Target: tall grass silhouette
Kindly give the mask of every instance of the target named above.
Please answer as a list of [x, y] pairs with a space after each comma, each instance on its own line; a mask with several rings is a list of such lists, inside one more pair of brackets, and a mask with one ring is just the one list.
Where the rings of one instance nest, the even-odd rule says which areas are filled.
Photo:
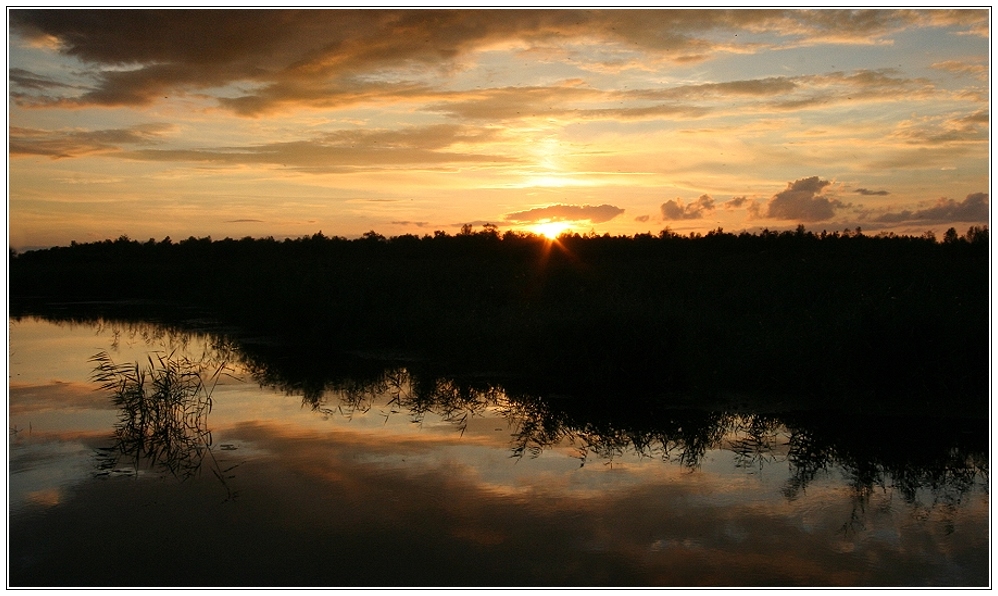
[[196, 359], [175, 352], [149, 354], [144, 365], [137, 362], [124, 364], [116, 363], [105, 350], [89, 359], [94, 365], [92, 380], [98, 384], [99, 390], [109, 392], [114, 403], [120, 410], [114, 433], [115, 445], [104, 450], [99, 467], [102, 473], [108, 473], [122, 466], [122, 458], [129, 458], [136, 474], [143, 469], [164, 469], [178, 478], [185, 479], [198, 475], [207, 459], [211, 471], [225, 486], [230, 498], [234, 496], [227, 484], [225, 474], [233, 468], [221, 469], [212, 452], [212, 436], [206, 421], [213, 407], [212, 393], [221, 377], [228, 369], [226, 362], [219, 362], [205, 354]]

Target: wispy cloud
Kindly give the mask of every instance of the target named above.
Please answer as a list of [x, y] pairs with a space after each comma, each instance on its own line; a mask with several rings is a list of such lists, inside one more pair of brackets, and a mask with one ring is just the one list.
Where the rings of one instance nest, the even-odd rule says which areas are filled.
[[983, 81], [987, 82], [988, 72], [988, 66], [986, 62], [980, 61], [947, 60], [934, 63], [931, 66], [936, 69], [955, 74], [964, 74], [973, 76]]
[[389, 223], [393, 225], [406, 226], [414, 226], [418, 228], [424, 228], [432, 225], [428, 222], [424, 221], [393, 221]]
[[895, 69], [882, 69], [788, 77], [770, 77], [713, 83], [668, 85], [662, 87], [629, 90], [599, 89], [570, 79], [556, 85], [504, 87], [425, 95], [424, 99], [435, 99], [423, 109], [457, 118], [506, 120], [543, 117], [585, 120], [640, 120], [670, 118], [694, 118], [751, 113], [782, 113], [847, 104], [855, 106], [865, 102], [895, 101], [898, 94], [904, 94], [909, 100], [932, 97], [937, 92], [933, 84], [925, 79], [899, 76]]
[[963, 112], [909, 119], [900, 123], [893, 134], [893, 138], [907, 145], [934, 146], [974, 143], [987, 143], [989, 136], [989, 109], [981, 109], [969, 113]]
[[52, 131], [15, 127], [9, 128], [9, 151], [12, 156], [38, 155], [50, 157], [54, 159], [74, 157], [100, 152], [117, 151], [126, 146], [154, 144], [161, 135], [171, 130], [174, 126], [167, 124], [144, 124], [125, 129], [86, 130], [62, 130]]
[[58, 81], [49, 77], [42, 75], [20, 68], [15, 67], [8, 70], [8, 79], [11, 84], [22, 89], [33, 90], [46, 90], [54, 88], [67, 88], [72, 86]]
[[120, 156], [132, 159], [173, 162], [205, 162], [225, 165], [264, 164], [317, 172], [345, 171], [368, 167], [392, 167], [417, 164], [441, 164], [458, 162], [487, 163], [511, 163], [518, 160], [509, 156], [448, 149], [455, 145], [470, 146], [488, 142], [498, 134], [495, 130], [442, 124], [423, 127], [409, 127], [397, 130], [346, 130], [327, 133], [310, 139], [235, 147], [218, 147], [187, 149], [142, 149], [123, 152]]

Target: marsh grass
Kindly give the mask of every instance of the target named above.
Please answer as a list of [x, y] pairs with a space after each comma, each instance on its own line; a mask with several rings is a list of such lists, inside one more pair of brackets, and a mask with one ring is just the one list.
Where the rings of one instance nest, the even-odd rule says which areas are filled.
[[101, 391], [109, 392], [120, 413], [115, 428], [115, 443], [113, 447], [100, 450], [98, 455], [100, 474], [120, 470], [123, 458], [129, 458], [136, 474], [142, 469], [164, 469], [178, 478], [185, 479], [199, 475], [207, 460], [211, 472], [225, 487], [230, 499], [235, 495], [228, 486], [226, 474], [234, 468], [222, 469], [212, 452], [213, 438], [208, 426], [208, 417], [213, 407], [212, 394], [221, 377], [229, 374], [227, 362], [216, 360], [205, 353], [196, 359], [173, 352], [158, 352], [149, 354], [145, 363], [116, 363], [105, 350], [89, 359], [94, 366], [92, 379]]

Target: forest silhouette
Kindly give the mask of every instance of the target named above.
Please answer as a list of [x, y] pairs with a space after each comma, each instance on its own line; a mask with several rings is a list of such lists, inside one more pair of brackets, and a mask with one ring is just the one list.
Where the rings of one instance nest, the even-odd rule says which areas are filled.
[[278, 346], [289, 366], [328, 366], [347, 353], [422, 362], [444, 375], [488, 374], [534, 394], [561, 393], [576, 396], [618, 396], [621, 400], [747, 399], [803, 406], [834, 401], [871, 408], [986, 412], [988, 400], [988, 229], [973, 226], [962, 237], [953, 228], [942, 237], [812, 232], [801, 226], [792, 231], [730, 234], [721, 230], [684, 236], [670, 232], [625, 236], [564, 234], [555, 241], [531, 234], [464, 227], [460, 234], [383, 236], [372, 231], [355, 240], [321, 235], [285, 240], [195, 238], [141, 242], [126, 238], [10, 254], [11, 315], [59, 311], [90, 317], [109, 314], [231, 329], [250, 344]]

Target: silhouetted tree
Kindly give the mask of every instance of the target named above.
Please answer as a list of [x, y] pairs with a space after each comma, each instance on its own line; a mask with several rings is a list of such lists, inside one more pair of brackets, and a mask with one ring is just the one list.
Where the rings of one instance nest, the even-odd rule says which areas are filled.
[[988, 240], [988, 230], [986, 226], [982, 227], [978, 226], [971, 226], [967, 232], [965, 238], [968, 243], [975, 244], [987, 244]]

